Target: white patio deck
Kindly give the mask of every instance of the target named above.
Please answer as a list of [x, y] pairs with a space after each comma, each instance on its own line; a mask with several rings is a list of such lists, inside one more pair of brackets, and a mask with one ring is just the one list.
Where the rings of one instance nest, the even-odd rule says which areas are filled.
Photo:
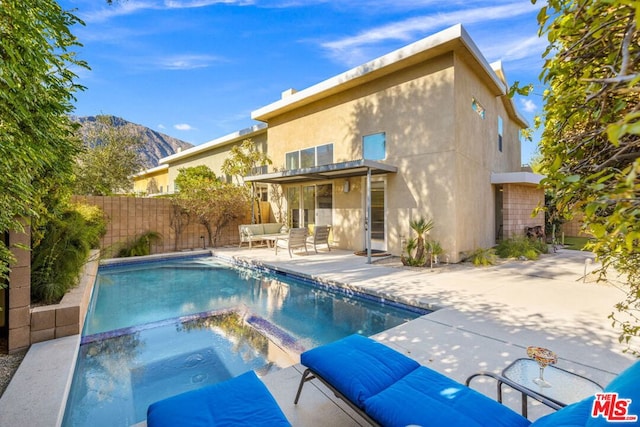
[[[289, 256], [287, 252], [276, 253], [272, 248], [221, 248], [213, 251], [224, 257], [237, 257], [269, 266], [347, 285], [432, 306], [438, 310], [433, 313], [379, 334], [375, 338], [462, 383], [470, 375], [481, 370], [499, 372], [514, 360], [526, 356], [525, 350], [528, 345], [548, 346], [559, 355], [558, 366], [588, 377], [604, 385], [635, 360], [624, 354], [607, 317], [623, 295], [615, 286], [581, 281], [586, 258], [593, 258], [589, 253], [564, 250], [548, 255], [537, 261], [516, 261], [488, 268], [462, 267], [418, 270], [366, 264], [366, 259], [345, 251], [334, 250], [317, 254]], [[54, 396], [67, 378], [68, 368], [48, 363], [50, 369], [39, 369], [37, 386], [30, 371], [38, 360], [52, 360], [51, 354], [64, 347], [73, 348], [72, 342], [62, 345], [55, 341], [34, 345], [0, 402], [0, 425], [54, 426], [58, 415], [47, 402], [42, 402], [43, 394]], [[313, 382], [306, 385], [298, 405], [293, 404], [302, 367], [297, 365], [268, 375], [263, 379], [292, 424], [296, 426], [348, 426], [367, 425], [364, 421], [323, 387]], [[477, 381], [473, 386], [495, 399], [495, 384]], [[540, 405], [530, 404], [529, 418], [534, 419], [549, 411]], [[509, 407], [519, 410], [519, 395], [506, 392], [505, 399]], [[37, 396], [29, 405], [17, 405], [26, 395]]]

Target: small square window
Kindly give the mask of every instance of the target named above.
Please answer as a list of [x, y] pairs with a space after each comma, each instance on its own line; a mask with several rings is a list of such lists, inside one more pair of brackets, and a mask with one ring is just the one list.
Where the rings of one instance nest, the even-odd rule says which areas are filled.
[[369, 160], [381, 160], [385, 159], [386, 155], [386, 137], [385, 133], [379, 133], [375, 134], [369, 135], [363, 137], [363, 158]]
[[474, 98], [472, 98], [472, 109], [483, 119], [485, 119], [485, 110], [483, 106]]

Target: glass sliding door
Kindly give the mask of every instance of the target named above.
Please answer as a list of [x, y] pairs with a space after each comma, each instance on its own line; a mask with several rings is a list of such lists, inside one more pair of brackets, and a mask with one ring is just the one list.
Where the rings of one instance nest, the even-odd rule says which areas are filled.
[[316, 224], [321, 225], [332, 225], [332, 213], [333, 203], [332, 192], [333, 184], [326, 184], [316, 186]]
[[294, 186], [287, 189], [287, 194], [289, 221], [289, 226], [293, 228], [302, 227], [308, 227], [317, 224], [328, 225], [332, 225], [333, 193], [332, 195], [333, 184], [323, 184], [321, 185]]
[[302, 225], [307, 226], [315, 224], [315, 210], [316, 202], [315, 198], [316, 192], [315, 186], [303, 186], [303, 191], [302, 212], [304, 221]]
[[289, 227], [293, 228], [297, 228], [301, 227], [300, 214], [300, 187], [287, 187], [287, 193], [288, 217]]

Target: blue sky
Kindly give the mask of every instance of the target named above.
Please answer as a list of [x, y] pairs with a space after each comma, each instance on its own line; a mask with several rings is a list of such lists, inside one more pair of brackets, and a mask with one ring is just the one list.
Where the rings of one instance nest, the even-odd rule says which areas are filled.
[[[84, 46], [78, 49], [79, 57], [89, 63], [92, 71], [78, 70], [79, 82], [88, 89], [77, 94], [76, 115], [112, 114], [197, 145], [256, 124], [250, 117], [252, 111], [278, 100], [282, 91], [292, 87], [300, 90], [458, 23], [462, 23], [489, 62], [501, 60], [509, 82], [535, 83], [534, 96], [516, 99], [517, 108], [533, 125], [533, 118], [542, 109], [541, 86], [537, 83], [546, 42], [538, 38], [536, 16], [540, 6], [531, 5], [530, 1], [416, 0], [120, 0], [110, 6], [103, 0], [59, 0], [60, 5], [85, 21], [86, 25], [74, 27], [73, 32]], [[537, 134], [532, 142], [522, 142], [523, 163], [527, 163], [536, 150]]]

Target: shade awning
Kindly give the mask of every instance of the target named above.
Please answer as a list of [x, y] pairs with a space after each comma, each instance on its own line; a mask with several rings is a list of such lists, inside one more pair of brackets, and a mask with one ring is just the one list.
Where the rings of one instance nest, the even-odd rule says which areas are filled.
[[372, 175], [397, 172], [397, 167], [390, 165], [369, 160], [362, 159], [358, 160], [331, 164], [307, 168], [282, 171], [244, 177], [244, 182], [257, 182], [277, 184], [284, 184], [304, 182], [316, 180], [324, 180], [364, 176], [370, 171]]

